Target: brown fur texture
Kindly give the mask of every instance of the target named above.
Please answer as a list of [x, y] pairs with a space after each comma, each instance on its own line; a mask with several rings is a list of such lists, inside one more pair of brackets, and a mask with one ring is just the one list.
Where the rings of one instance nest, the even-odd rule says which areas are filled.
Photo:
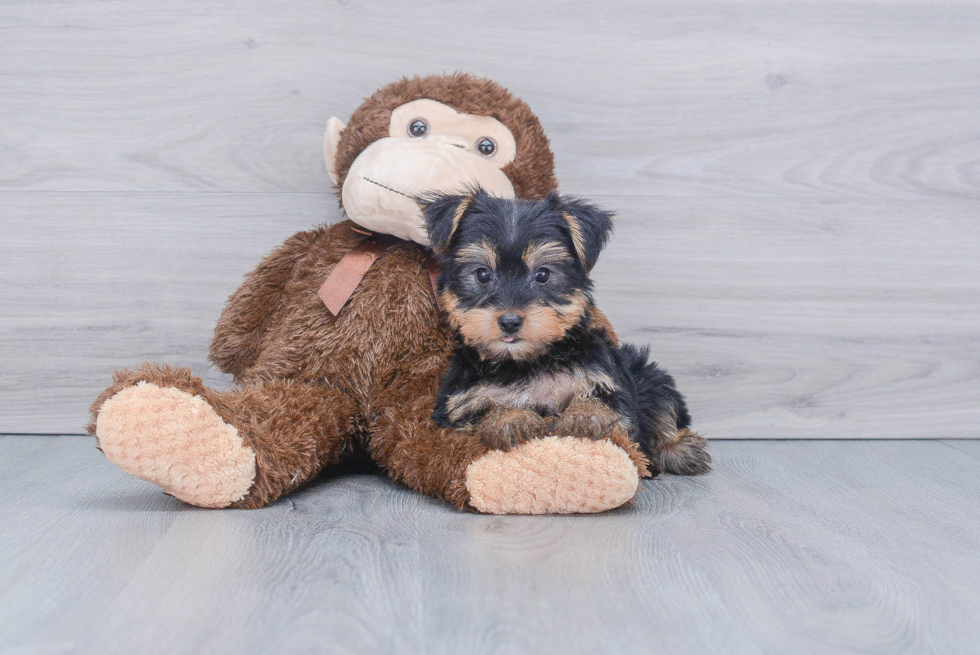
[[[382, 252], [338, 315], [328, 312], [318, 296], [318, 289], [343, 256], [368, 237], [351, 220], [295, 234], [259, 264], [232, 296], [216, 326], [209, 358], [222, 370], [232, 374], [240, 387], [227, 392], [212, 391], [186, 369], [150, 364], [116, 373], [113, 384], [92, 403], [89, 431], [98, 438], [98, 417], [104, 403], [122, 390], [145, 382], [186, 392], [204, 400], [255, 454], [255, 479], [247, 495], [230, 506], [242, 508], [260, 508], [297, 488], [356, 448], [364, 448], [398, 482], [464, 509], [474, 509], [465, 483], [468, 467], [489, 453], [486, 445], [472, 435], [437, 427], [430, 419], [439, 385], [450, 355], [453, 336], [447, 318], [439, 311], [430, 281], [427, 251], [414, 243], [400, 240]], [[492, 116], [508, 126], [517, 140], [518, 157], [504, 169], [519, 195], [539, 199], [556, 186], [552, 155], [540, 124], [527, 106], [493, 82], [460, 75], [405, 79], [381, 89], [352, 115], [339, 146], [339, 188], [352, 161], [368, 144], [387, 133], [389, 115], [394, 106], [419, 98], [432, 98], [463, 112]], [[612, 434], [608, 440], [623, 450], [641, 473], [648, 473], [646, 461], [633, 444]], [[595, 320], [608, 325], [605, 317], [595, 311]]]
[[536, 305], [529, 307], [524, 316], [525, 321], [522, 336], [528, 348], [525, 359], [531, 359], [541, 356], [555, 342], [561, 340], [571, 328], [579, 323], [588, 306], [586, 298], [580, 293], [576, 293], [566, 304], [553, 307], [545, 305]]
[[[93, 425], [103, 402], [124, 387], [146, 380], [161, 386], [172, 386], [203, 397], [227, 423], [235, 427], [256, 454], [258, 474], [254, 488], [237, 507], [261, 507], [299, 486], [358, 444], [366, 445], [383, 466], [393, 456], [384, 445], [391, 440], [385, 429], [397, 432], [402, 449], [410, 449], [415, 438], [422, 453], [409, 459], [411, 465], [423, 469], [392, 473], [428, 494], [445, 497], [448, 488], [442, 479], [451, 471], [461, 476], [471, 459], [485, 451], [482, 447], [463, 449], [441, 444], [436, 454], [425, 445], [440, 438], [428, 417], [450, 347], [450, 332], [436, 307], [423, 249], [411, 242], [399, 242], [386, 250], [370, 269], [338, 317], [328, 313], [317, 295], [318, 286], [342, 256], [365, 237], [347, 220], [336, 225], [296, 234], [257, 267], [232, 297], [216, 328], [211, 359], [243, 386], [230, 392], [214, 392], [186, 370], [146, 364], [136, 371], [119, 371], [115, 383], [93, 403]], [[452, 457], [466, 453], [467, 458], [454, 464]], [[457, 488], [456, 505], [466, 505]], [[416, 410], [423, 421], [414, 421]]]
[[620, 426], [620, 417], [605, 404], [593, 398], [579, 398], [568, 406], [551, 427], [552, 433], [591, 439], [598, 439]]
[[610, 321], [599, 308], [594, 305], [590, 309], [590, 319], [589, 324], [591, 328], [604, 331], [609, 337], [613, 345], [619, 346], [620, 342]]
[[513, 96], [503, 87], [495, 82], [460, 73], [449, 75], [405, 78], [382, 88], [366, 100], [351, 116], [338, 144], [336, 189], [341, 189], [351, 164], [366, 147], [378, 139], [388, 136], [391, 111], [399, 106], [411, 101], [425, 98], [441, 102], [463, 113], [492, 117], [505, 125], [515, 137], [517, 152], [516, 159], [502, 169], [512, 183], [517, 197], [539, 200], [558, 187], [554, 172], [554, 159], [546, 136], [538, 119], [525, 102]]
[[503, 450], [508, 450], [517, 445], [543, 435], [547, 427], [545, 420], [537, 412], [525, 409], [505, 407], [498, 407], [489, 411], [483, 418], [480, 425], [480, 441], [489, 448]]
[[667, 443], [662, 443], [657, 453], [657, 461], [654, 465], [660, 469], [676, 475], [698, 475], [710, 471], [711, 459], [705, 439], [698, 434], [686, 428], [674, 432], [673, 438]]

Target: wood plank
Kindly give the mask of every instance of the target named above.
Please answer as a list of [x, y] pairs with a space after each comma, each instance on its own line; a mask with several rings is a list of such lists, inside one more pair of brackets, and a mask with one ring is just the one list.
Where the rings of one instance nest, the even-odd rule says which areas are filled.
[[[730, 438], [975, 438], [980, 435], [980, 342], [974, 328], [980, 321], [980, 232], [973, 210], [955, 202], [827, 203], [757, 199], [725, 200], [601, 197], [596, 199], [619, 213], [617, 233], [596, 269], [597, 299], [625, 338], [652, 346], [653, 355], [676, 375], [693, 408], [697, 426], [710, 436]], [[86, 406], [108, 382], [112, 370], [149, 360], [189, 366], [220, 388], [228, 388], [228, 377], [207, 368], [206, 353], [215, 322], [225, 300], [256, 261], [293, 231], [338, 218], [331, 196], [307, 194], [63, 194], [32, 192], [2, 196], [7, 229], [0, 250], [0, 341], [9, 363], [0, 370], [0, 432], [77, 432], [86, 421]]]
[[980, 459], [980, 440], [967, 440], [949, 440], [942, 442], [944, 443], [952, 448], [975, 458]]
[[711, 653], [807, 652], [874, 653], [915, 652], [972, 653], [978, 640], [980, 523], [976, 516], [980, 462], [938, 442], [713, 441], [716, 470], [702, 479], [666, 478], [645, 482], [635, 506], [602, 515], [571, 517], [494, 517], [463, 514], [365, 472], [327, 477], [271, 507], [255, 511], [207, 511], [186, 507], [147, 484], [125, 476], [100, 456], [89, 438], [2, 437], [0, 457], [27, 441], [43, 440], [45, 447], [0, 484], [0, 650], [24, 652], [274, 652], [325, 650], [332, 652], [656, 652]]
[[980, 286], [980, 230], [974, 208], [954, 202], [795, 202], [776, 200], [610, 198], [608, 204], [620, 212], [616, 235], [596, 268], [597, 299], [624, 338], [651, 345], [652, 354], [675, 374], [691, 402], [697, 426], [711, 436], [725, 438], [975, 438], [980, 436]]
[[[228, 378], [206, 368], [205, 349], [223, 300], [259, 257], [291, 232], [337, 216], [319, 151], [323, 121], [332, 112], [345, 117], [370, 90], [405, 73], [463, 69], [497, 78], [533, 103], [553, 139], [564, 189], [594, 197], [620, 211], [620, 233], [597, 270], [600, 302], [627, 338], [647, 343], [679, 379], [703, 431], [724, 437], [980, 437], [977, 337], [980, 237], [975, 220], [980, 194], [980, 140], [977, 129], [980, 3], [773, 3], [749, 1], [707, 5], [669, 2], [643, 8], [608, 3], [560, 11], [550, 2], [366, 4], [215, 2], [206, 7], [180, 0], [174, 3], [6, 3], [0, 7], [0, 342], [7, 365], [0, 368], [0, 431], [74, 433], [85, 420], [85, 408], [115, 368], [150, 359], [191, 366], [214, 385], [227, 388]], [[473, 25], [494, 38], [473, 38]]]
[[87, 406], [110, 381], [113, 369], [138, 365], [145, 360], [190, 366], [217, 388], [229, 388], [230, 377], [208, 368], [207, 352], [214, 326], [227, 298], [259, 260], [292, 233], [336, 217], [336, 207], [325, 195], [299, 194], [64, 194], [26, 193], [0, 196], [6, 223], [0, 252], [0, 340], [8, 365], [0, 369], [0, 432], [78, 433], [87, 421]]
[[586, 194], [643, 192], [689, 197], [980, 198], [980, 135], [976, 127], [980, 70], [980, 4], [970, 3], [788, 2], [660, 3], [637, 6], [624, 2], [563, 4], [512, 0], [449, 5], [435, 0], [325, 4], [311, 0], [281, 3], [215, 1], [204, 7], [191, 0], [144, 2], [4, 3], [0, 27], [0, 139], [0, 188], [44, 190], [311, 192], [329, 188], [320, 154], [322, 129], [329, 114], [347, 117], [365, 95], [402, 75], [460, 69], [496, 78], [529, 101], [541, 116], [558, 153], [560, 178], [567, 189]]
[[[715, 437], [926, 438], [976, 438], [980, 433], [980, 346], [975, 329], [980, 319], [980, 231], [972, 211], [953, 203], [822, 203], [743, 199], [739, 202], [628, 198], [598, 199], [619, 212], [618, 231], [596, 270], [597, 299], [626, 339], [651, 345], [654, 357], [673, 371], [691, 402], [699, 428]], [[11, 364], [0, 370], [0, 432], [76, 432], [86, 420], [85, 410], [115, 369], [150, 360], [189, 366], [221, 389], [229, 387], [228, 377], [207, 368], [207, 344], [224, 301], [258, 259], [294, 230], [338, 217], [330, 196], [302, 194], [152, 194], [144, 195], [21, 193], [7, 196], [3, 257], [0, 338]], [[887, 227], [876, 218], [889, 215]]]

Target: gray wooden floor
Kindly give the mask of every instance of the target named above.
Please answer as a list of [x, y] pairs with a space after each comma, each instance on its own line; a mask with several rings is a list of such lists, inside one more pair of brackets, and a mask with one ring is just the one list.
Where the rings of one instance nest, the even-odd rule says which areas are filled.
[[190, 508], [110, 466], [88, 437], [5, 436], [0, 445], [0, 653], [247, 653], [272, 652], [414, 653], [976, 653], [980, 639], [980, 441], [715, 441], [716, 471], [700, 479], [667, 478], [645, 482], [634, 506], [603, 515], [571, 517], [494, 517], [462, 514], [367, 471], [326, 478], [274, 506], [258, 511], [212, 511]]

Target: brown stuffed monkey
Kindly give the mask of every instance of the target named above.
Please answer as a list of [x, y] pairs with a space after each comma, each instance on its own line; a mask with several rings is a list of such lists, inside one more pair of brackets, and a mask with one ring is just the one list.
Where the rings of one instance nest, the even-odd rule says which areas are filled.
[[187, 369], [151, 364], [115, 373], [114, 383], [93, 403], [90, 431], [107, 457], [128, 473], [156, 484], [183, 502], [202, 507], [261, 508], [303, 485], [356, 449], [363, 449], [398, 482], [464, 509], [490, 513], [597, 512], [629, 502], [650, 465], [633, 444], [614, 435], [596, 441], [550, 435], [507, 450], [487, 450], [475, 433], [438, 428], [429, 417], [452, 347], [452, 334], [436, 303], [424, 224], [414, 198], [425, 192], [458, 190], [478, 185], [499, 196], [540, 199], [557, 187], [552, 151], [538, 120], [526, 104], [492, 81], [457, 74], [400, 80], [379, 90], [354, 111], [346, 126], [334, 117], [328, 122], [325, 147], [329, 171], [349, 220], [295, 234], [259, 264], [230, 299], [216, 327], [209, 358], [240, 385], [228, 393], [210, 390]]

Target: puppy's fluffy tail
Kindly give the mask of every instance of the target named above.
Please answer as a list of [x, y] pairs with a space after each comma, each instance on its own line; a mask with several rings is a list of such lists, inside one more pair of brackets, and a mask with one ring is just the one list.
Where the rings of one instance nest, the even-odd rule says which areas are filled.
[[690, 430], [691, 419], [683, 396], [677, 389], [673, 377], [654, 362], [649, 362], [649, 348], [623, 344], [620, 350], [623, 363], [633, 381], [638, 400], [638, 440], [641, 450], [646, 454], [654, 468], [673, 474], [692, 475], [710, 470], [710, 459], [704, 439]]

